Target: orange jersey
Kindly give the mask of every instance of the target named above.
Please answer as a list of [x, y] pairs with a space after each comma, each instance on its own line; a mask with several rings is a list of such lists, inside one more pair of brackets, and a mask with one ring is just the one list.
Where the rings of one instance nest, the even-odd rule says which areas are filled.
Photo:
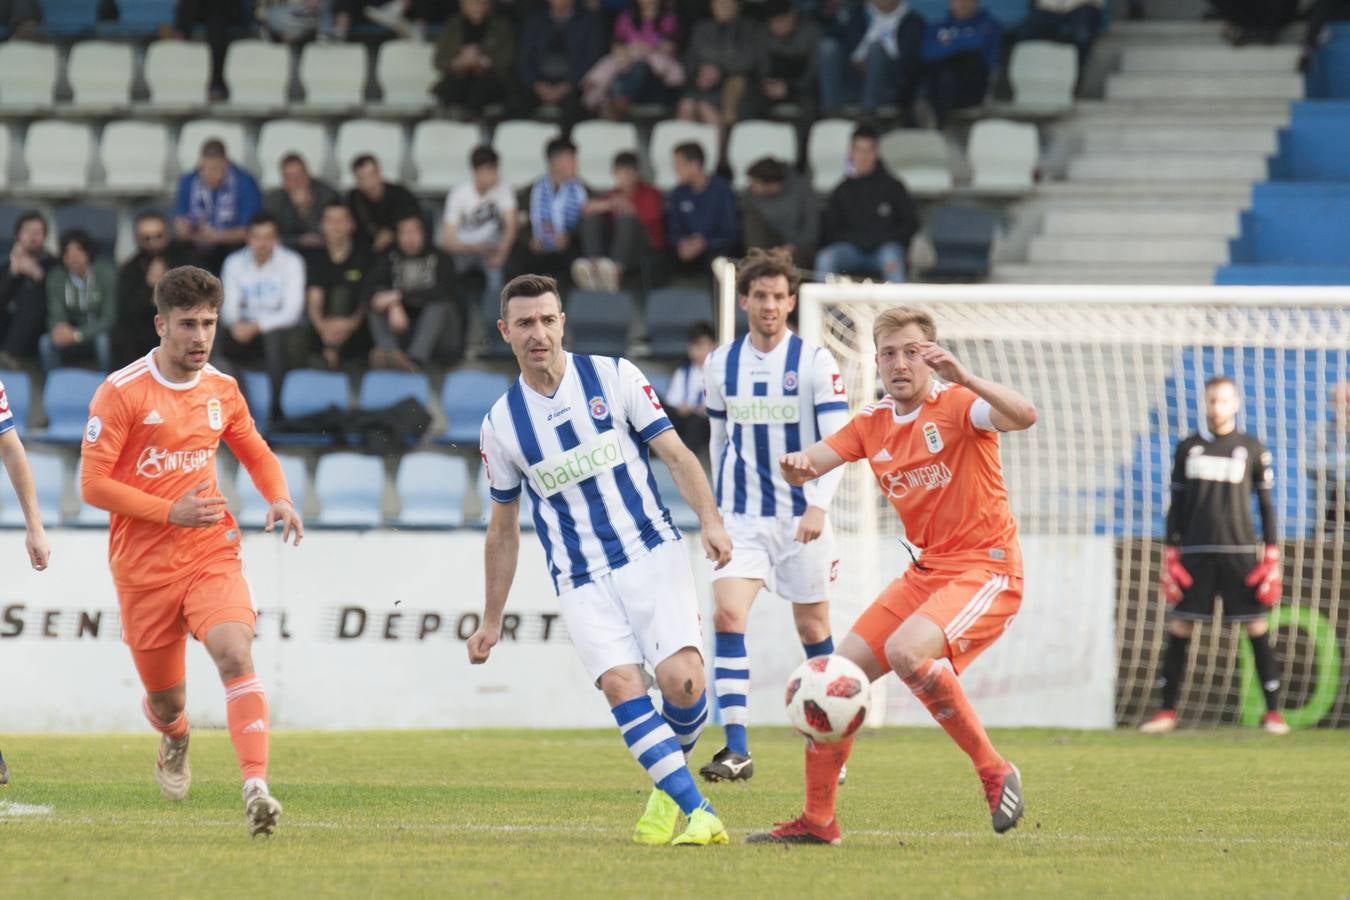
[[1020, 576], [1022, 567], [1015, 520], [1011, 513], [1002, 474], [998, 434], [988, 421], [988, 405], [973, 392], [961, 386], [936, 384], [929, 396], [916, 411], [903, 416], [890, 396], [861, 410], [844, 428], [824, 440], [846, 461], [868, 459], [878, 482], [900, 516], [910, 541], [923, 549], [922, 563], [929, 569], [952, 571], [978, 568]]
[[144, 589], [168, 584], [223, 556], [238, 556], [240, 528], [228, 512], [222, 521], [205, 528], [188, 528], [168, 523], [173, 502], [202, 484], [210, 485], [201, 497], [221, 497], [216, 478], [216, 452], [223, 437], [267, 499], [290, 498], [279, 463], [257, 431], [235, 379], [208, 365], [191, 382], [177, 383], [166, 380], [156, 366], [154, 352], [108, 377], [95, 394], [82, 444], [81, 489], [86, 502], [111, 512], [109, 559], [114, 580], [119, 589]]

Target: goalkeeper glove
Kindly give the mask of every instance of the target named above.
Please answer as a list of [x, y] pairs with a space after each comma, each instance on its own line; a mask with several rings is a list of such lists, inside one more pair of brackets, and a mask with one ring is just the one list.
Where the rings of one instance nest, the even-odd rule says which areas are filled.
[[1279, 600], [1282, 590], [1281, 550], [1276, 545], [1266, 545], [1261, 562], [1247, 575], [1245, 582], [1248, 587], [1256, 586], [1256, 599], [1265, 606], [1272, 606]]
[[1192, 578], [1181, 562], [1181, 556], [1179, 548], [1167, 545], [1164, 549], [1164, 559], [1162, 571], [1160, 575], [1160, 588], [1166, 601], [1170, 605], [1175, 605], [1182, 599], [1183, 591], [1192, 586], [1193, 582]]

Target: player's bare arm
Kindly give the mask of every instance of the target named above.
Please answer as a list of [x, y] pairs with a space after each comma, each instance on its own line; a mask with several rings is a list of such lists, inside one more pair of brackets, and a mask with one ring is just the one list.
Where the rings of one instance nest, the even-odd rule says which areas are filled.
[[785, 479], [794, 486], [799, 486], [809, 481], [820, 477], [843, 464], [845, 460], [824, 441], [820, 441], [803, 451], [786, 454], [780, 458], [779, 465]]
[[701, 466], [695, 456], [682, 442], [673, 429], [668, 429], [650, 440], [650, 446], [668, 467], [682, 496], [699, 518], [703, 548], [708, 559], [714, 562], [714, 567], [720, 569], [731, 561], [732, 541], [725, 529], [722, 518]]
[[485, 544], [485, 580], [486, 584], [484, 613], [481, 624], [466, 643], [471, 664], [481, 664], [487, 661], [492, 649], [500, 639], [504, 609], [517, 565], [520, 541], [519, 520], [520, 502], [518, 498], [507, 503], [492, 502]]
[[934, 342], [920, 342], [917, 348], [925, 363], [945, 381], [966, 387], [988, 402], [992, 408], [990, 419], [993, 425], [1001, 432], [1026, 430], [1035, 424], [1037, 416], [1035, 406], [1026, 398], [1012, 388], [975, 376], [949, 351]]
[[16, 430], [11, 428], [0, 434], [0, 457], [20, 503], [26, 526], [25, 544], [31, 565], [37, 572], [47, 569], [50, 557], [50, 544], [43, 525], [33, 477], [24, 448]]

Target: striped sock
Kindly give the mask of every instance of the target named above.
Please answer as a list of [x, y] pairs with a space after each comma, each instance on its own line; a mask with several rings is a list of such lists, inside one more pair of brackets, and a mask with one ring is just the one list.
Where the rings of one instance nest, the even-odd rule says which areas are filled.
[[711, 805], [703, 798], [690, 773], [678, 741], [666, 719], [657, 714], [649, 696], [643, 696], [615, 705], [611, 711], [632, 755], [647, 770], [655, 785], [674, 799], [684, 813], [689, 814], [702, 806], [712, 811]]
[[269, 751], [269, 710], [260, 680], [252, 673], [225, 682], [227, 707], [227, 723], [244, 780], [255, 778], [266, 781]]
[[707, 720], [706, 691], [699, 695], [693, 704], [687, 707], [680, 707], [663, 698], [662, 714], [676, 736], [686, 757], [692, 753]]
[[728, 748], [740, 755], [748, 755], [748, 739], [746, 727], [748, 720], [747, 702], [749, 679], [749, 666], [744, 633], [718, 631], [715, 636], [714, 679], [718, 705], [725, 731]]
[[802, 644], [808, 659], [832, 654], [834, 651], [834, 644], [832, 636], [827, 636], [824, 640], [813, 644]]

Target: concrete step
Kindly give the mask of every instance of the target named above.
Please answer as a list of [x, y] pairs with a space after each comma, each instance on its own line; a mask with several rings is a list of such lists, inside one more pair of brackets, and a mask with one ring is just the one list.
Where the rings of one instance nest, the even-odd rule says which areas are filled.
[[1048, 265], [1032, 263], [1000, 263], [993, 267], [989, 281], [996, 283], [1041, 284], [1065, 284], [1204, 285], [1213, 283], [1214, 266], [1134, 266], [1081, 264], [1077, 265]]
[[1198, 179], [1262, 181], [1268, 175], [1264, 154], [1248, 154], [1215, 152], [1207, 154], [1167, 153], [1100, 153], [1086, 154], [1070, 159], [1068, 173], [1070, 180], [1194, 180]]
[[1227, 240], [1219, 237], [1189, 237], [1169, 236], [1149, 237], [1087, 236], [1075, 237], [1055, 234], [1032, 237], [1028, 250], [1028, 261], [1039, 263], [1084, 263], [1130, 265], [1217, 265], [1227, 262], [1228, 254]]
[[1107, 99], [1176, 100], [1278, 100], [1289, 101], [1302, 99], [1304, 92], [1303, 77], [1294, 71], [1282, 74], [1256, 74], [1252, 75], [1222, 74], [1168, 74], [1119, 73], [1109, 77], [1106, 87]]
[[1206, 126], [1176, 127], [1151, 126], [1121, 127], [1116, 126], [1096, 127], [1089, 126], [1082, 133], [1084, 148], [1087, 153], [1126, 151], [1161, 151], [1247, 153], [1270, 155], [1277, 150], [1277, 127], [1210, 127]]
[[1137, 73], [1239, 74], [1244, 75], [1287, 74], [1295, 71], [1300, 50], [1294, 46], [1263, 46], [1233, 47], [1209, 43], [1201, 44], [1179, 44], [1129, 45], [1124, 48], [1121, 66], [1121, 72]]
[[1045, 213], [1042, 227], [1044, 234], [1065, 237], [1086, 236], [1155, 236], [1168, 235], [1204, 237], [1232, 237], [1238, 233], [1238, 213], [1236, 209], [1199, 209], [1154, 207], [1052, 208]]
[[[1223, 42], [1222, 23], [1215, 21], [1172, 21], [1149, 18], [1141, 21], [1131, 21], [1119, 18], [1113, 21], [1108, 33], [1111, 38], [1127, 44], [1153, 45], [1162, 42], [1177, 42], [1193, 44]], [[1172, 0], [1167, 0], [1163, 5], [1172, 6]]]
[[1042, 182], [1037, 186], [1036, 197], [1051, 202], [1068, 202], [1088, 204], [1114, 203], [1122, 201], [1164, 203], [1176, 208], [1203, 203], [1222, 204], [1235, 204], [1242, 209], [1250, 204], [1252, 193], [1252, 179], [1161, 180], [1154, 178], [1141, 179], [1061, 181]]
[[1279, 127], [1288, 123], [1290, 115], [1290, 101], [1279, 99], [1193, 99], [1170, 97], [1163, 99], [1144, 99], [1076, 100], [1069, 122], [1076, 126], [1086, 123], [1114, 123], [1122, 126], [1235, 127]]

